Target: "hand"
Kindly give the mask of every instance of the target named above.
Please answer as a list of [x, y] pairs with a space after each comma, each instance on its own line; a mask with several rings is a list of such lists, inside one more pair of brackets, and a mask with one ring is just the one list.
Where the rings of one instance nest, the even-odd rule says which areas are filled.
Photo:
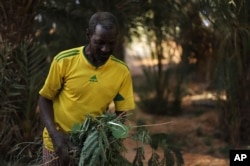
[[124, 124], [126, 120], [126, 112], [122, 111], [115, 111], [117, 117], [120, 119], [121, 123], [123, 123]]
[[69, 165], [70, 161], [69, 150], [70, 143], [68, 138], [67, 135], [59, 131], [54, 132], [51, 136], [51, 137], [53, 144], [55, 152], [58, 156], [60, 160], [60, 162], [64, 165]]

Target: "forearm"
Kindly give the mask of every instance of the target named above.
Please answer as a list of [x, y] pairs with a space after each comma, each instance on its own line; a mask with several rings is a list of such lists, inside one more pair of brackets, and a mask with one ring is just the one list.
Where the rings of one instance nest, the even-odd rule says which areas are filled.
[[41, 96], [39, 97], [39, 101], [38, 105], [39, 103], [40, 115], [41, 119], [44, 125], [47, 129], [48, 130], [49, 134], [52, 134], [56, 132], [56, 126], [55, 128], [54, 118], [53, 105], [52, 101]]

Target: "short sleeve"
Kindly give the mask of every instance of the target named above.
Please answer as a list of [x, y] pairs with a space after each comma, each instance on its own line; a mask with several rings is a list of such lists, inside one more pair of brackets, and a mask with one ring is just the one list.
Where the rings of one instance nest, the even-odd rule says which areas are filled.
[[55, 58], [54, 58], [51, 64], [50, 69], [44, 84], [40, 91], [39, 92], [40, 95], [49, 99], [53, 99], [59, 92], [62, 87], [63, 83], [63, 73], [62, 68], [63, 64], [61, 64], [58, 62], [57, 62]]
[[133, 87], [131, 75], [129, 72], [127, 72], [124, 77], [124, 79], [122, 83], [118, 93], [114, 99], [115, 109], [118, 111], [129, 111], [134, 109], [135, 107], [133, 91]]

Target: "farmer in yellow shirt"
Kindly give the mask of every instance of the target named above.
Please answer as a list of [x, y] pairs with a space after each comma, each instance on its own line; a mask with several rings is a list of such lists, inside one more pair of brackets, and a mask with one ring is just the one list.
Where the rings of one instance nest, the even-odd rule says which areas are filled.
[[[45, 127], [43, 133], [43, 141], [44, 145], [43, 152], [43, 163], [50, 162], [48, 165], [66, 165], [68, 158], [68, 149], [69, 143], [65, 133], [69, 132], [74, 124], [83, 122], [87, 114], [97, 116], [103, 114], [107, 109], [112, 100], [115, 105], [115, 109], [118, 114], [122, 112], [134, 109], [134, 100], [133, 95], [132, 80], [130, 72], [126, 64], [112, 55], [117, 40], [118, 30], [118, 25], [115, 16], [108, 12], [97, 12], [90, 18], [87, 33], [88, 44], [84, 46], [63, 51], [56, 55], [53, 60], [46, 80], [42, 88], [39, 92], [40, 96], [39, 101], [40, 114]], [[51, 162], [51, 155], [58, 156], [60, 160], [55, 160]]]

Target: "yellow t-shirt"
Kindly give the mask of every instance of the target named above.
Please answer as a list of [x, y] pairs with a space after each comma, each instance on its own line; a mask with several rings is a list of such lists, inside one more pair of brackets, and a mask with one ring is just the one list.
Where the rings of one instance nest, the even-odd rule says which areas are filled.
[[[39, 92], [40, 95], [46, 98], [53, 100], [54, 117], [55, 122], [58, 126], [58, 127], [67, 132], [71, 130], [72, 126], [76, 123], [82, 123], [86, 116], [88, 115], [98, 116], [105, 112], [111, 102], [114, 101], [116, 111], [128, 111], [134, 109], [134, 102], [132, 80], [129, 70], [126, 64], [113, 56], [111, 56], [106, 63], [98, 68], [89, 63], [84, 54], [84, 46], [64, 51], [55, 56], [51, 64], [50, 70], [44, 85]], [[43, 139], [45, 147], [49, 150], [53, 151], [53, 144], [45, 127], [43, 134]]]

